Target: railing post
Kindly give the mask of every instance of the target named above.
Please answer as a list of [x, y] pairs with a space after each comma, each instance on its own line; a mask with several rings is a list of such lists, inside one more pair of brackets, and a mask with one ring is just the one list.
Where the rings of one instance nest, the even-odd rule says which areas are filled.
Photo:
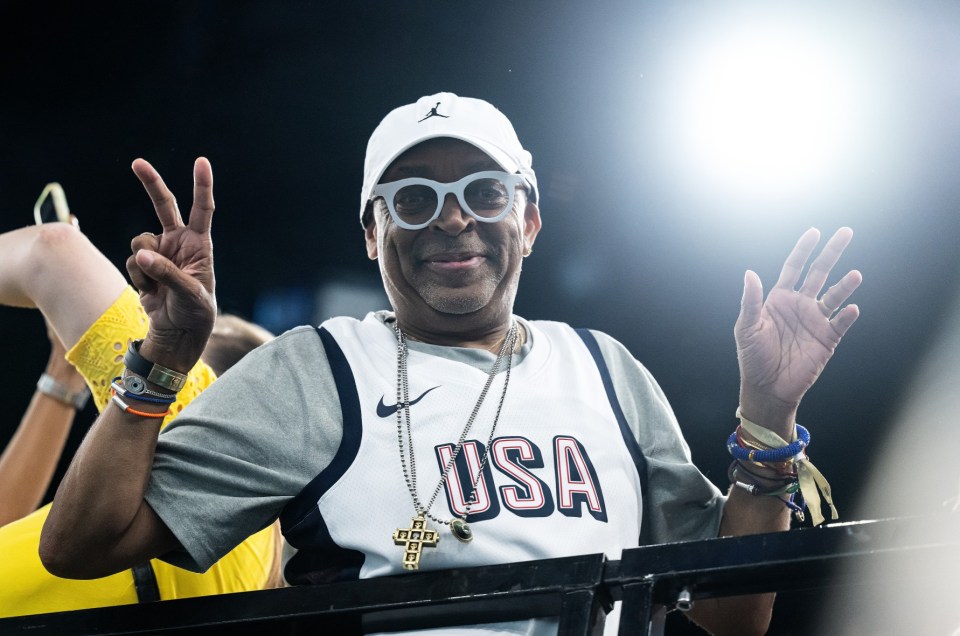
[[625, 634], [641, 636], [651, 636], [651, 630], [653, 585], [652, 581], [634, 581], [622, 585], [622, 602], [620, 611], [619, 634]]
[[564, 592], [562, 596], [558, 630], [558, 636], [600, 636], [603, 632], [606, 615], [611, 606], [605, 597], [604, 590], [596, 588], [580, 589]]

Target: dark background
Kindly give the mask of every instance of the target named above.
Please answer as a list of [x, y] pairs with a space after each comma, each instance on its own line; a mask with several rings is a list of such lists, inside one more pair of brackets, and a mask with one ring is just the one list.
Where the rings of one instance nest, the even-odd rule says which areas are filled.
[[[553, 319], [606, 331], [621, 340], [656, 376], [674, 406], [696, 462], [717, 485], [726, 485], [724, 441], [735, 425], [738, 378], [733, 333], [745, 269], [755, 269], [769, 289], [795, 239], [811, 225], [828, 235], [846, 224], [856, 233], [837, 270], [861, 269], [865, 282], [855, 296], [863, 314], [801, 407], [800, 420], [814, 435], [810, 455], [831, 482], [843, 521], [929, 510], [956, 490], [956, 480], [925, 484], [910, 504], [866, 495], [882, 447], [896, 441], [904, 403], [931, 350], [944, 355], [939, 334], [949, 329], [958, 271], [960, 132], [960, 6], [954, 2], [585, 3], [536, 1], [509, 3], [334, 2], [0, 3], [0, 162], [0, 232], [31, 223], [33, 201], [48, 181], [60, 181], [84, 231], [121, 270], [133, 235], [158, 228], [151, 206], [129, 166], [136, 156], [152, 161], [187, 210], [194, 157], [204, 154], [213, 164], [217, 207], [214, 235], [220, 307], [280, 329], [321, 319], [311, 294], [333, 281], [379, 288], [377, 264], [366, 260], [357, 214], [366, 139], [388, 110], [439, 90], [488, 99], [508, 115], [534, 159], [542, 190], [543, 229], [526, 266], [515, 311], [528, 319]], [[723, 36], [762, 31], [774, 23], [795, 29], [857, 95], [828, 172], [814, 182], [748, 190], [705, 173], [683, 154], [688, 107], [713, 108], [678, 90], [693, 75], [693, 52]], [[4, 412], [0, 443], [12, 434], [46, 360], [48, 347], [41, 318], [32, 311], [0, 307], [0, 329], [8, 348], [0, 374]], [[777, 606], [776, 633], [803, 633], [803, 618], [788, 598]], [[956, 449], [952, 407], [937, 414], [949, 435], [931, 441], [932, 452]], [[83, 434], [77, 426], [68, 455]], [[778, 78], [754, 77], [756, 87]]]

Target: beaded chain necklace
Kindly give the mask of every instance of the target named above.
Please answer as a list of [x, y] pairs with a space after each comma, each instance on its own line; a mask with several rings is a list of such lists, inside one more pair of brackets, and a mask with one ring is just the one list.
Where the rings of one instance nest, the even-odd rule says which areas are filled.
[[[418, 493], [415, 456], [413, 446], [409, 396], [407, 335], [400, 329], [398, 322], [394, 320], [393, 325], [397, 340], [397, 438], [403, 475], [414, 505], [415, 515], [409, 528], [397, 528], [392, 535], [395, 544], [404, 546], [403, 568], [411, 570], [418, 569], [423, 547], [435, 547], [440, 540], [439, 532], [426, 526], [428, 518], [442, 525], [448, 525], [453, 536], [465, 544], [473, 539], [473, 532], [466, 520], [471, 506], [477, 503], [477, 491], [489, 453], [509, 383], [513, 354], [518, 341], [519, 329], [517, 322], [513, 321], [505, 337], [479, 397], [442, 472], [440, 480], [425, 506], [421, 502]], [[494, 379], [503, 365], [505, 359], [506, 365], [504, 383], [488, 440], [466, 509], [462, 515], [448, 520], [440, 519], [430, 511], [440, 492], [447, 482], [450, 471], [461, 450]], [[404, 427], [406, 431], [406, 443], [404, 439]]]

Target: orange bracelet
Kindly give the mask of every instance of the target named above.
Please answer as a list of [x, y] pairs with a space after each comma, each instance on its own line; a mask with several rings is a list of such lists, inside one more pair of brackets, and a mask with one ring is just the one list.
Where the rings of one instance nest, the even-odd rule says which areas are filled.
[[133, 409], [119, 398], [119, 397], [114, 391], [112, 397], [112, 402], [120, 408], [123, 412], [133, 414], [142, 417], [153, 419], [163, 419], [172, 412], [169, 409], [161, 413], [151, 413]]

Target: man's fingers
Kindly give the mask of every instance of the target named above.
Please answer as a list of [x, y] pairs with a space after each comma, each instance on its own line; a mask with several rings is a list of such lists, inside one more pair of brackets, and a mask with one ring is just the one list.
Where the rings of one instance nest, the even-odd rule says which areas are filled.
[[830, 321], [838, 337], [842, 338], [859, 316], [859, 309], [857, 305], [851, 304], [840, 310], [834, 318]]
[[202, 156], [195, 161], [194, 170], [194, 197], [189, 219], [189, 227], [198, 233], [209, 233], [212, 217], [215, 208], [213, 196], [213, 182], [212, 169], [208, 160]]
[[787, 258], [775, 287], [790, 290], [794, 289], [806, 262], [820, 238], [820, 232], [815, 228], [809, 228], [800, 238]]
[[182, 271], [168, 259], [160, 254], [149, 250], [140, 250], [133, 256], [136, 266], [141, 270], [142, 274], [156, 286], [166, 286], [173, 292], [177, 294], [196, 294], [196, 289], [201, 283]]
[[137, 158], [132, 165], [132, 169], [143, 185], [154, 205], [159, 220], [164, 231], [168, 231], [184, 225], [174, 196], [166, 186], [159, 174], [147, 160]]
[[738, 333], [742, 330], [750, 328], [758, 322], [760, 318], [763, 302], [763, 293], [762, 284], [758, 275], [749, 269], [745, 274], [744, 279], [744, 287], [742, 296], [740, 313], [736, 322], [735, 328]]
[[821, 297], [820, 303], [826, 316], [830, 316], [840, 308], [849, 298], [862, 282], [862, 274], [856, 270], [852, 270], [845, 275], [840, 281], [828, 289]]
[[131, 239], [131, 255], [126, 262], [126, 268], [132, 283], [137, 290], [141, 292], [154, 292], [157, 286], [157, 282], [143, 272], [136, 260], [136, 255], [140, 252], [145, 250], [155, 252], [159, 250], [160, 242], [160, 236], [150, 233], [143, 233]]
[[136, 257], [137, 251], [126, 260], [126, 269], [133, 285], [140, 293], [149, 293], [155, 291], [157, 286], [155, 281], [145, 274], [137, 263]]
[[141, 249], [145, 249], [155, 251], [159, 251], [160, 241], [160, 237], [151, 233], [143, 233], [131, 239], [131, 253], [134, 254]]
[[842, 227], [834, 234], [817, 257], [810, 266], [803, 284], [799, 290], [802, 294], [812, 297], [816, 297], [825, 284], [831, 270], [835, 266], [846, 247], [851, 241], [853, 233], [849, 227]]

